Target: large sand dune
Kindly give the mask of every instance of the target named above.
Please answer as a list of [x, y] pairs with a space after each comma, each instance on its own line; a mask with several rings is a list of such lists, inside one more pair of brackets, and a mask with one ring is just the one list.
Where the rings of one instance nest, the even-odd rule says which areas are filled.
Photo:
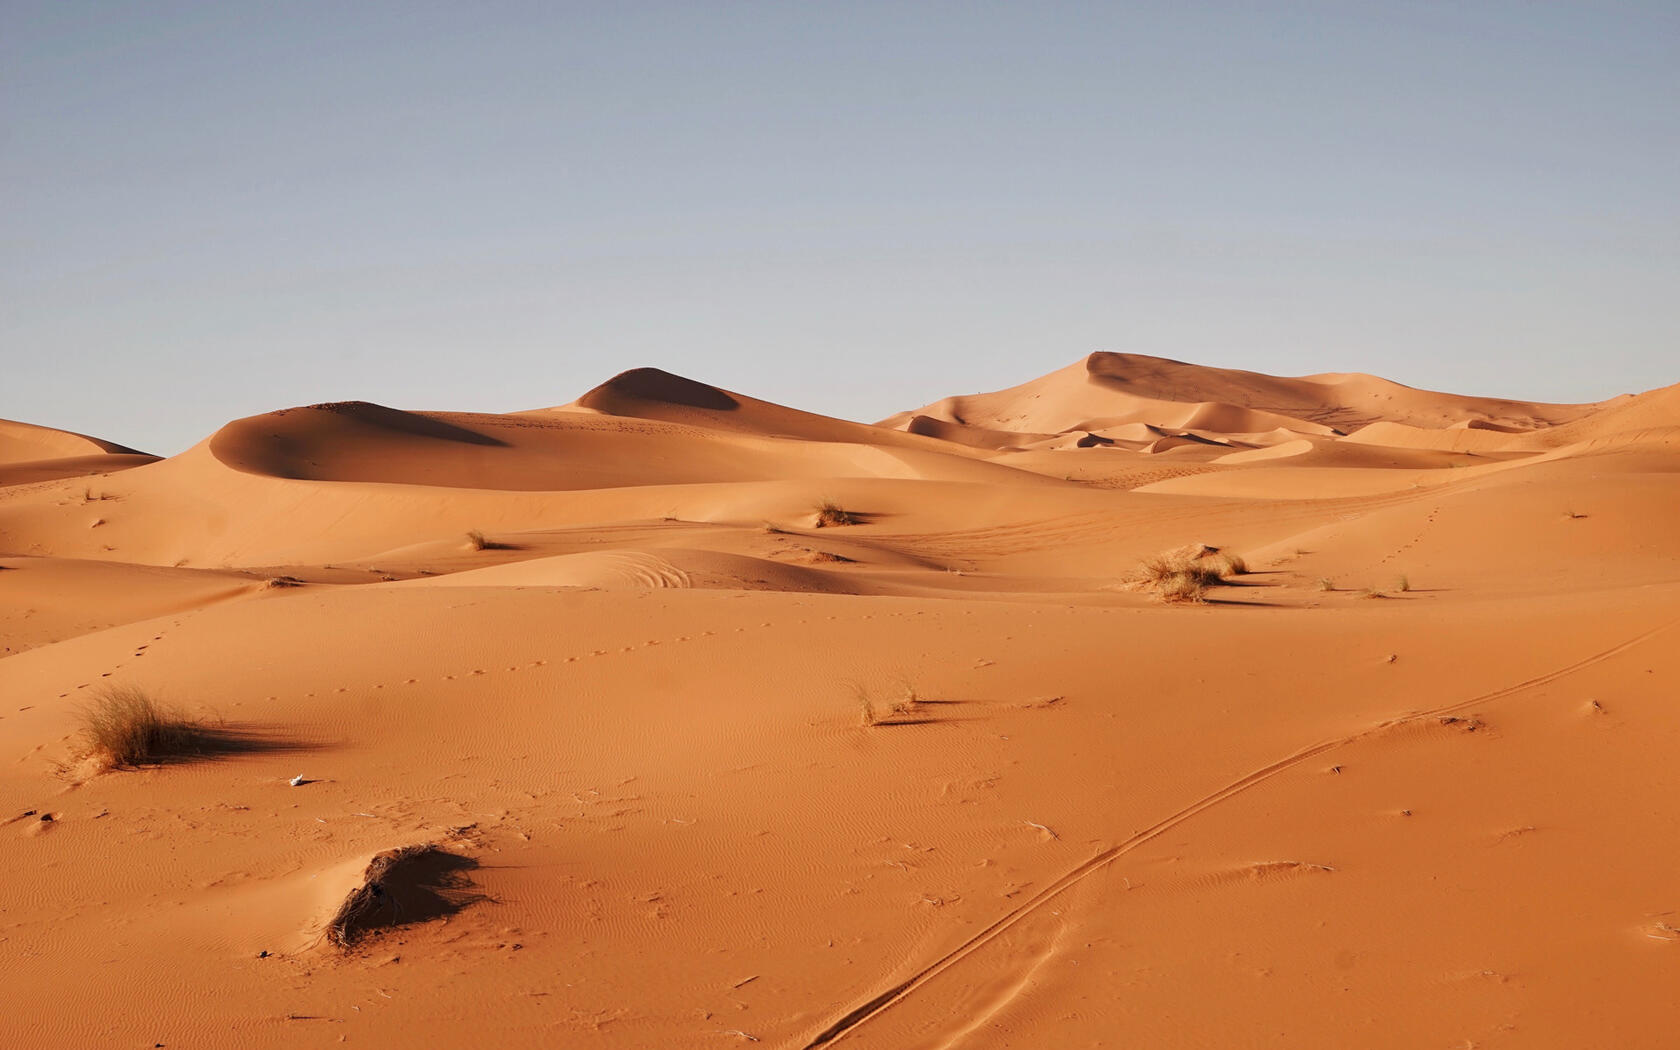
[[[949, 398], [868, 426], [805, 412], [648, 368], [625, 372], [566, 405], [494, 416], [333, 403], [241, 419], [161, 462], [101, 440], [16, 423], [0, 425], [0, 1030], [16, 1046], [884, 1047], [1669, 1047], [1680, 960], [1680, 715], [1680, 386], [1578, 406], [1437, 394], [1358, 374], [1288, 378], [1102, 353], [1010, 391]], [[116, 768], [88, 753], [83, 716], [110, 687], [141, 689], [192, 723], [169, 760]], [[1212, 547], [1248, 562], [1189, 602], [1163, 602], [1136, 575], [1151, 555], [1216, 562]]]

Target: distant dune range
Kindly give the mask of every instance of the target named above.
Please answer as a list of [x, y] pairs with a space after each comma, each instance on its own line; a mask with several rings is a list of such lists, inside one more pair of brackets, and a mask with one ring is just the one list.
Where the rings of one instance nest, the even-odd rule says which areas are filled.
[[[169, 459], [45, 426], [0, 421], [0, 1028], [14, 1045], [676, 1047], [1362, 1046], [1665, 1047], [1680, 961], [1680, 710], [1680, 384], [1585, 405], [1541, 404], [1422, 391], [1357, 373], [1285, 378], [1100, 352], [1010, 390], [955, 396], [869, 424], [832, 419], [648, 368], [625, 371], [566, 405], [500, 414], [411, 411], [356, 401], [285, 409], [237, 420]], [[202, 746], [122, 769], [91, 755], [83, 724], [109, 687], [139, 689]], [[1181, 594], [1158, 585], [1170, 571], [1202, 580]]]

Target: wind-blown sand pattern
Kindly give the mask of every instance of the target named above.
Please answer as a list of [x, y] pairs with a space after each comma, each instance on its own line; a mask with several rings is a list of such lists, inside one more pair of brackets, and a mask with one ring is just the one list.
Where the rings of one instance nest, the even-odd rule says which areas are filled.
[[[949, 398], [869, 425], [827, 418], [646, 368], [622, 374], [567, 405], [493, 416], [331, 403], [236, 420], [181, 455], [159, 460], [114, 443], [22, 423], [0, 423], [0, 1028], [15, 1046], [880, 1047], [1668, 1047], [1680, 974], [1680, 386], [1570, 406], [1429, 393], [1361, 374], [1282, 378], [1106, 352], [1010, 390]], [[87, 752], [82, 719], [112, 689], [139, 690], [216, 745], [118, 766]], [[1164, 601], [1138, 574], [1158, 554], [1186, 565], [1246, 562], [1186, 601]]]

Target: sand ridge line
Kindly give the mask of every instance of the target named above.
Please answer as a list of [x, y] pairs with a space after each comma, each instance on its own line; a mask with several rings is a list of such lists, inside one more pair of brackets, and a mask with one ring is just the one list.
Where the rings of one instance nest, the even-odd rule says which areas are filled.
[[1615, 645], [1549, 672], [1460, 701], [1387, 720], [1358, 732], [1305, 747], [1248, 774], [1195, 801], [1064, 873], [1040, 892], [990, 924], [941, 957], [903, 981], [847, 1012], [809, 1041], [799, 1045], [801, 1050], [815, 1050], [839, 1041], [866, 1022], [906, 999], [909, 995], [984, 946], [1070, 888], [1144, 844], [1201, 813], [1316, 756], [1371, 737], [1397, 725], [1446, 715], [1555, 681], [1620, 654], [1680, 624], [1679, 616]]

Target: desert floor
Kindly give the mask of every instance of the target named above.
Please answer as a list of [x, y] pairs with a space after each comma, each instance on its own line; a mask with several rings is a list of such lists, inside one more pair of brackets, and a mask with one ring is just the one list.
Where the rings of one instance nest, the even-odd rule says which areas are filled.
[[[879, 1047], [1673, 1047], [1680, 1034], [1680, 385], [1582, 406], [1433, 394], [1361, 375], [1279, 378], [1103, 353], [1008, 391], [952, 398], [868, 426], [813, 415], [648, 369], [624, 373], [566, 406], [500, 415], [399, 411], [359, 402], [290, 409], [236, 421], [167, 460], [39, 425], [0, 424], [0, 1035], [31, 1047]], [[202, 748], [126, 768], [90, 755], [81, 720], [111, 686], [143, 690], [200, 727]], [[336, 944], [332, 916], [385, 850], [434, 847], [382, 892], [361, 936]], [[1186, 565], [1246, 561], [1192, 601], [1162, 601], [1139, 566], [1163, 553]]]

